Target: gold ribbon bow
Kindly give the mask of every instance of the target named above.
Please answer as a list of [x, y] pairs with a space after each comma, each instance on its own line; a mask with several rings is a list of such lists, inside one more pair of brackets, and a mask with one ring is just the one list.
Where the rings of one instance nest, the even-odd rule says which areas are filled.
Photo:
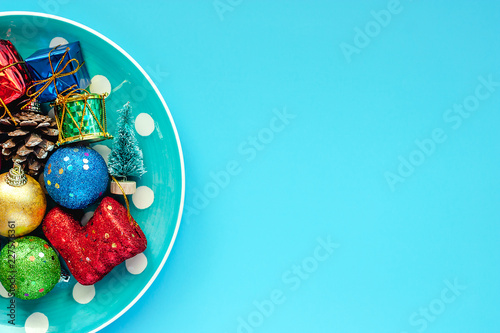
[[[7, 114], [9, 115], [15, 126], [17, 126], [17, 122], [16, 121], [12, 115], [6, 104], [3, 100], [4, 99], [0, 98], [0, 107], [1, 105], [4, 109], [4, 112], [2, 116], [0, 116], [0, 119], [4, 118]], [[22, 64], [25, 62], [23, 61], [19, 62], [16, 62], [8, 65], [0, 69], [0, 73], [9, 68], [13, 66]]]
[[[66, 47], [65, 53], [64, 53], [55, 69], [52, 63], [51, 54], [59, 45], [50, 50], [48, 54], [49, 63], [52, 71], [52, 75], [45, 79], [33, 81], [32, 86], [28, 90], [27, 95], [30, 99], [26, 106], [36, 99], [53, 83], [57, 97], [60, 95], [57, 89], [56, 79], [61, 78], [75, 74], [84, 64], [84, 61], [80, 64], [77, 59], [72, 58], [67, 61], [61, 69], [58, 69], [61, 63], [63, 63], [65, 59], [69, 52], [70, 48]], [[77, 66], [74, 70], [64, 73], [68, 65], [75, 62]], [[32, 93], [29, 92], [33, 87], [44, 84]], [[69, 88], [73, 89], [77, 85], [74, 85]], [[67, 91], [68, 89], [64, 90]]]

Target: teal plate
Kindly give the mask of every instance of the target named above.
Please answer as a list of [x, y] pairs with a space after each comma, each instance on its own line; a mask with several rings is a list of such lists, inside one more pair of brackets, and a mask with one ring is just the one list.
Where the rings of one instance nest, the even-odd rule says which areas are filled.
[[[82, 287], [72, 278], [69, 283], [60, 283], [45, 297], [32, 301], [15, 300], [15, 326], [9, 324], [8, 307], [11, 303], [4, 289], [0, 287], [0, 332], [95, 332], [110, 324], [130, 308], [149, 288], [162, 268], [172, 248], [180, 223], [184, 201], [185, 185], [184, 167], [181, 146], [172, 117], [164, 100], [147, 73], [121, 48], [104, 36], [78, 23], [62, 18], [44, 14], [27, 12], [2, 12], [0, 16], [0, 38], [10, 40], [16, 47], [24, 59], [37, 50], [71, 41], [80, 41], [86, 63], [92, 80], [91, 92], [111, 92], [106, 101], [109, 133], [114, 134], [117, 116], [116, 112], [129, 100], [133, 108], [138, 140], [144, 154], [144, 161], [147, 172], [137, 183], [138, 190], [130, 199], [131, 212], [147, 237], [148, 247], [145, 252], [118, 266], [102, 280], [90, 287]], [[106, 158], [112, 141], [107, 140], [93, 145], [95, 149]], [[91, 208], [82, 219], [89, 219]]]

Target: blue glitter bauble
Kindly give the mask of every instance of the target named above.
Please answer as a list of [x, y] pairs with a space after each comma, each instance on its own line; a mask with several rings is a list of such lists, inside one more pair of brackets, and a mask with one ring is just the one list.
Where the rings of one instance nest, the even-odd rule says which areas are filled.
[[106, 191], [109, 179], [106, 163], [99, 153], [90, 148], [82, 146], [70, 147], [60, 148], [55, 151], [47, 161], [44, 172], [44, 180], [46, 189], [52, 199], [62, 206], [71, 209], [82, 209], [97, 201]]

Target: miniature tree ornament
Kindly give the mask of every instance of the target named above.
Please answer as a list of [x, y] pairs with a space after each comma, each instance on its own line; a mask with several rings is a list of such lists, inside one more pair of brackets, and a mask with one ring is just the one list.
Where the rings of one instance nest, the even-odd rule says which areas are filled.
[[126, 195], [135, 193], [136, 187], [136, 182], [128, 179], [128, 177], [141, 177], [146, 171], [144, 167], [143, 154], [138, 143], [133, 125], [132, 108], [128, 101], [119, 112], [116, 135], [113, 140], [112, 149], [108, 159], [108, 170], [111, 176], [119, 178], [118, 184], [112, 180], [110, 188], [112, 194], [123, 194], [122, 188]]

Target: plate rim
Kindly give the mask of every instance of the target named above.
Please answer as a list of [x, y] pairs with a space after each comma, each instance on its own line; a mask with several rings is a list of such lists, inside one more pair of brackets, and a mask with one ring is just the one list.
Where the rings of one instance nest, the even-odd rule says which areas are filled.
[[128, 311], [145, 293], [156, 279], [170, 254], [176, 239], [182, 218], [185, 198], [185, 170], [183, 153], [180, 140], [177, 129], [169, 109], [164, 99], [159, 90], [151, 78], [138, 62], [117, 44], [104, 35], [85, 25], [69, 19], [55, 15], [45, 13], [30, 11], [4, 11], [0, 13], [0, 17], [11, 16], [30, 16], [43, 17], [71, 24], [80, 28], [100, 38], [112, 46], [130, 60], [140, 71], [151, 85], [159, 98], [167, 114], [174, 133], [179, 153], [179, 157], [181, 168], [181, 198], [179, 206], [179, 211], [174, 232], [168, 248], [165, 255], [157, 269], [146, 285], [132, 301], [117, 314], [109, 320], [89, 333], [94, 333], [99, 331], [106, 327], [115, 321]]

